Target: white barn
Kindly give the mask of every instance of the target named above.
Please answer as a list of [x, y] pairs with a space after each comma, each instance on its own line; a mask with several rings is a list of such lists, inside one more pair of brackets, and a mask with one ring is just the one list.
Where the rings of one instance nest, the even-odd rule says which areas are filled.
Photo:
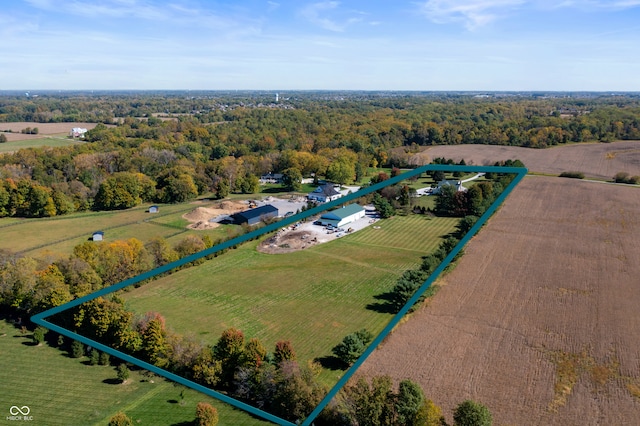
[[319, 220], [322, 225], [332, 225], [336, 227], [341, 227], [359, 219], [365, 217], [365, 209], [361, 206], [354, 203], [332, 211], [330, 211], [322, 215]]

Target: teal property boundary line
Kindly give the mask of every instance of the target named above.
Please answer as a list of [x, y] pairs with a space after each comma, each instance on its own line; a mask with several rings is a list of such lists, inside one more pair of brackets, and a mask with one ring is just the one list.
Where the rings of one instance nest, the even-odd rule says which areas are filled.
[[320, 403], [300, 425], [310, 426], [313, 421], [346, 383], [366, 359], [399, 322], [402, 318], [449, 264], [471, 238], [475, 235], [527, 173], [527, 168], [486, 166], [425, 165], [401, 174], [390, 179], [370, 186], [336, 200], [302, 212], [194, 254], [79, 298], [30, 317], [32, 322], [130, 363], [205, 394], [254, 415], [282, 426], [297, 426], [295, 424], [223, 394], [112, 348], [47, 321], [47, 318], [97, 298], [101, 297], [182, 266], [186, 264], [253, 239], [360, 197], [428, 171], [463, 172], [515, 174], [514, 179], [433, 272], [405, 305], [392, 319], [358, 359], [346, 372]]

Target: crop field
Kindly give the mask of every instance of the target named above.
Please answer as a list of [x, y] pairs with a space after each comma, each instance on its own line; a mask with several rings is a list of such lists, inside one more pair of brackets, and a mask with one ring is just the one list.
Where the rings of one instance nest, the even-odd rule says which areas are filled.
[[427, 149], [419, 154], [431, 158], [443, 157], [450, 158], [456, 161], [463, 159], [469, 164], [484, 165], [492, 165], [497, 161], [519, 158], [531, 172], [547, 173], [556, 175], [566, 171], [576, 171], [583, 172], [586, 177], [611, 180], [617, 172], [627, 172], [632, 175], [639, 175], [637, 171], [640, 167], [640, 141], [620, 141], [609, 143], [595, 143], [564, 145], [546, 149], [533, 149], [520, 147], [485, 145], [465, 145], [435, 146]]
[[246, 336], [260, 338], [268, 349], [272, 349], [278, 340], [291, 340], [300, 360], [304, 360], [331, 355], [332, 348], [346, 335], [364, 327], [377, 334], [389, 322], [391, 315], [375, 311], [367, 306], [376, 302], [375, 296], [389, 290], [403, 271], [419, 264], [422, 256], [434, 250], [443, 238], [455, 230], [457, 219], [416, 216], [397, 216], [351, 235], [301, 251], [279, 255], [262, 254], [256, 250], [257, 241], [247, 243], [199, 266], [181, 271], [123, 294], [128, 307], [139, 313], [157, 311], [164, 315], [168, 326], [180, 333], [200, 336], [205, 343], [213, 344], [227, 327], [242, 329]]
[[492, 411], [495, 424], [622, 425], [640, 424], [640, 318], [637, 314], [640, 303], [640, 240], [637, 235], [640, 228], [640, 188], [548, 177], [532, 176], [524, 179], [485, 227], [466, 247], [464, 256], [452, 272], [439, 281], [444, 285], [433, 300], [393, 333], [367, 360], [358, 373], [366, 375], [390, 374], [397, 381], [407, 378], [417, 380], [450, 421], [452, 409], [462, 400], [469, 399], [482, 402]]
[[[201, 401], [208, 402], [218, 409], [220, 416], [220, 425], [267, 425], [271, 423], [261, 421], [239, 410], [187, 388], [174, 384], [156, 376], [145, 376], [139, 371], [133, 371], [126, 384], [115, 384], [116, 372], [113, 366], [86, 366], [87, 358], [75, 359], [68, 357], [66, 353], [47, 345], [31, 346], [30, 334], [22, 335], [19, 330], [4, 320], [0, 320], [0, 406], [3, 410], [3, 422], [11, 406], [29, 406], [33, 420], [28, 424], [39, 425], [106, 425], [110, 417], [122, 410], [137, 424], [149, 425], [168, 424], [189, 424], [194, 420], [196, 404]], [[24, 423], [8, 421], [1, 424]]]
[[148, 204], [123, 211], [101, 212], [85, 212], [50, 218], [26, 219], [4, 218], [0, 219], [0, 249], [7, 249], [36, 257], [48, 256], [52, 254], [59, 256], [66, 256], [72, 252], [73, 247], [90, 239], [93, 232], [100, 230], [105, 231], [105, 241], [114, 241], [120, 239], [137, 238], [144, 242], [154, 237], [163, 237], [172, 242], [180, 239], [189, 233], [200, 235], [205, 234], [210, 235], [214, 240], [228, 237], [227, 232], [233, 232], [234, 226], [217, 228], [205, 231], [192, 231], [180, 226], [189, 222], [180, 217], [198, 206], [207, 205], [200, 202], [196, 204], [160, 205], [160, 214], [147, 214]]

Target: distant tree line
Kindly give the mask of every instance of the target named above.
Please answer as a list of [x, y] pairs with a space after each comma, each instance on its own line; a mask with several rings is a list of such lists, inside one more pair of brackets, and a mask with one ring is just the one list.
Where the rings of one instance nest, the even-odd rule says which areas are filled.
[[[623, 139], [640, 139], [640, 100], [634, 98], [602, 97], [582, 99], [476, 99], [462, 96], [352, 97], [342, 102], [310, 96], [291, 101], [290, 108], [278, 108], [248, 99], [203, 97], [192, 99], [172, 95], [132, 95], [20, 98], [0, 97], [0, 121], [49, 121], [75, 119], [117, 124], [114, 128], [99, 124], [85, 135], [86, 144], [55, 148], [26, 149], [0, 156], [0, 215], [27, 216], [61, 215], [73, 211], [127, 208], [140, 202], [181, 202], [203, 194], [224, 198], [230, 193], [256, 193], [259, 189], [258, 177], [271, 171], [286, 174], [285, 184], [291, 191], [299, 190], [302, 177], [322, 177], [340, 184], [362, 181], [369, 167], [414, 167], [418, 165], [412, 155], [425, 145], [474, 143], [542, 147], [571, 142]], [[21, 188], [36, 187], [36, 194], [44, 199], [47, 208], [27, 205], [24, 193], [7, 196], [21, 180], [29, 180]], [[182, 114], [169, 121], [153, 117], [155, 113]]]

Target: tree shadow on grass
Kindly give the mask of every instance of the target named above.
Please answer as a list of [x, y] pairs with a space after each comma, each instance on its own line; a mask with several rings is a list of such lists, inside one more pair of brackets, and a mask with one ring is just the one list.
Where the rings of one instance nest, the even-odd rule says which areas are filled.
[[366, 305], [366, 309], [371, 310], [375, 312], [382, 313], [393, 314], [397, 313], [397, 309], [392, 302], [394, 296], [392, 292], [385, 292], [374, 296], [374, 300], [375, 299], [380, 301], [372, 303]]
[[198, 424], [195, 420], [193, 421], [187, 421], [176, 423], [174, 423], [170, 426], [195, 426]]
[[102, 382], [106, 384], [114, 385], [121, 384], [122, 382], [122, 381], [116, 378], [109, 378], [102, 381]]
[[23, 340], [22, 345], [29, 346], [38, 346], [38, 343], [31, 341], [24, 341]]
[[314, 361], [319, 362], [322, 366], [322, 367], [333, 371], [342, 370], [342, 371], [346, 370], [349, 366], [337, 357], [333, 356], [326, 356], [322, 357], [314, 358]]
[[168, 403], [172, 404], [176, 404], [180, 401], [173, 399], [169, 399], [171, 400], [167, 400]]

